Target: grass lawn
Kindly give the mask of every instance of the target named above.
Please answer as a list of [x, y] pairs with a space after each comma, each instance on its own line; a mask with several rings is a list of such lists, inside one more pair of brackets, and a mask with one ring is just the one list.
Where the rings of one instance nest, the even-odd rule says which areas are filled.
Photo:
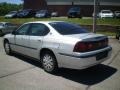
[[102, 32], [99, 31], [95, 33], [102, 34], [109, 36], [116, 36], [116, 32]]
[[[82, 25], [92, 25], [93, 23], [93, 19], [91, 18], [85, 18], [81, 19], [77, 18], [69, 18], [69, 19], [66, 17], [61, 17], [47, 18], [20, 18], [6, 19], [2, 16], [0, 16], [0, 22], [4, 22], [3, 21], [7, 22], [11, 22], [17, 24], [22, 24], [26, 22], [37, 21], [65, 21], [74, 23]], [[112, 19], [108, 18], [110, 19], [98, 19], [97, 22], [98, 25], [105, 25], [116, 26], [120, 26], [120, 19]], [[105, 32], [96, 32], [99, 33], [107, 35], [113, 36], [117, 33], [113, 32], [110, 32], [109, 31]]]
[[[19, 18], [9, 19], [5, 19], [5, 18], [1, 16], [0, 18], [0, 22], [4, 21], [9, 22], [11, 22], [17, 24], [22, 24], [26, 22], [35, 21], [66, 21], [79, 24], [84, 25], [92, 25], [93, 20], [91, 19], [93, 18], [78, 19], [80, 18], [69, 18], [69, 19], [65, 17], [61, 17], [57, 18], [58, 17], [52, 18]], [[114, 25], [115, 26], [120, 25], [120, 19], [98, 19], [97, 22], [98, 25]]]

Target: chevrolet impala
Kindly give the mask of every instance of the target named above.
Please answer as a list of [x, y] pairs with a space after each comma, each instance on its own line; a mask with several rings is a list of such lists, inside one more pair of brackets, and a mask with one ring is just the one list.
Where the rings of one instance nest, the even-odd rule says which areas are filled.
[[99, 64], [106, 60], [110, 58], [111, 54], [112, 48], [108, 43], [108, 37], [104, 35], [92, 33], [87, 31], [87, 30], [78, 25], [66, 22], [60, 21], [37, 21], [35, 22], [29, 22], [22, 25], [16, 30], [9, 34], [5, 35], [3, 41], [6, 54], [10, 55], [12, 53], [18, 53], [29, 57], [37, 60], [41, 61], [42, 65], [44, 70], [49, 73], [53, 73], [59, 69], [57, 68], [62, 68], [62, 67], [66, 68], [79, 69], [83, 69], [88, 68], [95, 65]]

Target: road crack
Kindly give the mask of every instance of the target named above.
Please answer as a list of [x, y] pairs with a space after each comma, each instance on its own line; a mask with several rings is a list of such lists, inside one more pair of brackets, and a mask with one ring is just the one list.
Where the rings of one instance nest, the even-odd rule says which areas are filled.
[[109, 65], [113, 62], [120, 52], [120, 50], [118, 50], [118, 51], [111, 60], [107, 65]]
[[18, 71], [5, 75], [0, 76], [0, 79], [3, 78], [17, 74], [31, 69], [35, 68], [35, 66], [33, 67], [31, 67]]

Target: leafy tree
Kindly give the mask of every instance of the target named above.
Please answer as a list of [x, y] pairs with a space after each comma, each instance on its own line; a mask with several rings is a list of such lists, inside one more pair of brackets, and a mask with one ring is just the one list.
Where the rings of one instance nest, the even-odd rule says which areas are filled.
[[4, 2], [2, 3], [0, 3], [0, 15], [4, 15], [10, 12], [11, 11], [17, 11], [21, 9], [22, 9], [23, 4], [22, 6], [22, 4], [17, 5], [19, 4], [11, 4]]

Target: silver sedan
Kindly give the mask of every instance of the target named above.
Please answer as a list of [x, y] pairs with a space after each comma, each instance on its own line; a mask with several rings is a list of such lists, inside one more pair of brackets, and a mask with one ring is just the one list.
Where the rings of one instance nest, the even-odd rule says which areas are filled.
[[2, 35], [12, 32], [16, 27], [17, 29], [17, 26], [11, 23], [7, 22], [0, 22], [0, 36], [4, 36]]
[[46, 72], [50, 73], [54, 73], [58, 68], [62, 68], [62, 67], [66, 68], [79, 69], [83, 69], [99, 64], [104, 61], [110, 58], [111, 53], [112, 49], [110, 45], [108, 44], [108, 40], [107, 36], [103, 36], [105, 35], [91, 33], [79, 26], [71, 23], [60, 21], [38, 21], [36, 22], [32, 22], [26, 23], [21, 26], [16, 30], [11, 33], [12, 34], [5, 35], [4, 40], [4, 46], [6, 54], [10, 55], [13, 52], [21, 54], [35, 59], [41, 61], [43, 67]]

